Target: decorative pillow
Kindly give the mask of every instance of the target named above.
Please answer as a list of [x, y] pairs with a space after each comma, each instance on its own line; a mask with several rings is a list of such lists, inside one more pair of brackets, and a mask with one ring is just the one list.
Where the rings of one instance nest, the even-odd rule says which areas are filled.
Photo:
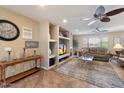
[[95, 48], [90, 48], [89, 52], [90, 50], [90, 53], [96, 53], [97, 51], [97, 49]]

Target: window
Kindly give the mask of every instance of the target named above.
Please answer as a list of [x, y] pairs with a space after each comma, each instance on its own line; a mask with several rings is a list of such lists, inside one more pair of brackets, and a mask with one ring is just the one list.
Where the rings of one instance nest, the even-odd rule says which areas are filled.
[[102, 38], [98, 37], [90, 37], [88, 38], [84, 38], [83, 41], [83, 46], [84, 48], [89, 47], [97, 47], [108, 48], [108, 38], [106, 37], [100, 37]]
[[89, 43], [89, 47], [100, 47], [101, 43], [99, 38], [89, 38], [89, 42], [87, 43]]
[[104, 48], [108, 48], [108, 39], [109, 38], [105, 37], [101, 39], [101, 47]]
[[88, 39], [87, 38], [83, 38], [83, 48], [87, 48], [88, 46]]

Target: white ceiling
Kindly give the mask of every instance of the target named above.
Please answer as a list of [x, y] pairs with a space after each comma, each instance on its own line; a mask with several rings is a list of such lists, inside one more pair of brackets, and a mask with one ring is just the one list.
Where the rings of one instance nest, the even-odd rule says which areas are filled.
[[[89, 21], [82, 21], [81, 23], [80, 19], [83, 18], [92, 17], [95, 11], [95, 9], [99, 6], [89, 5], [63, 5], [47, 6], [44, 7], [36, 5], [11, 5], [7, 6], [7, 5], [5, 6], [1, 6], [3, 7], [11, 10], [21, 14], [25, 16], [29, 17], [38, 21], [47, 20], [48, 20], [56, 24], [60, 25], [70, 31], [74, 33], [75, 34], [84, 34], [91, 33], [96, 27], [100, 27], [106, 29], [112, 29], [113, 27], [113, 30], [121, 28], [124, 28], [124, 13], [119, 14], [112, 17], [111, 16], [111, 21], [109, 23], [105, 23], [99, 22], [99, 21], [94, 24], [90, 26], [87, 25]], [[124, 7], [124, 5], [122, 6], [116, 5], [118, 6], [112, 5], [108, 5], [110, 6], [104, 6], [106, 10], [106, 12], [117, 8]], [[66, 19], [69, 21], [66, 24], [62, 23], [63, 18], [64, 19]], [[77, 29], [79, 30], [74, 30]]]

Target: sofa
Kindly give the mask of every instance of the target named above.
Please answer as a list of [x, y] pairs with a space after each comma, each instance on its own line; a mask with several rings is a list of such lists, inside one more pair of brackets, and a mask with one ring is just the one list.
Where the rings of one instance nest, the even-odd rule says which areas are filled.
[[82, 52], [79, 54], [82, 55], [87, 53], [94, 56], [94, 60], [101, 61], [108, 62], [110, 57], [111, 57], [113, 56], [109, 53], [107, 53], [108, 50], [104, 48], [82, 48]]

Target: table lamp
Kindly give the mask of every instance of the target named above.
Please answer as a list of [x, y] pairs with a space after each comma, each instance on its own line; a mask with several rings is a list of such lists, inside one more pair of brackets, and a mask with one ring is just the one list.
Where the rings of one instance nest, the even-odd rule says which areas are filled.
[[118, 56], [120, 56], [121, 50], [122, 52], [123, 46], [120, 44], [115, 44], [115, 46], [113, 48]]

